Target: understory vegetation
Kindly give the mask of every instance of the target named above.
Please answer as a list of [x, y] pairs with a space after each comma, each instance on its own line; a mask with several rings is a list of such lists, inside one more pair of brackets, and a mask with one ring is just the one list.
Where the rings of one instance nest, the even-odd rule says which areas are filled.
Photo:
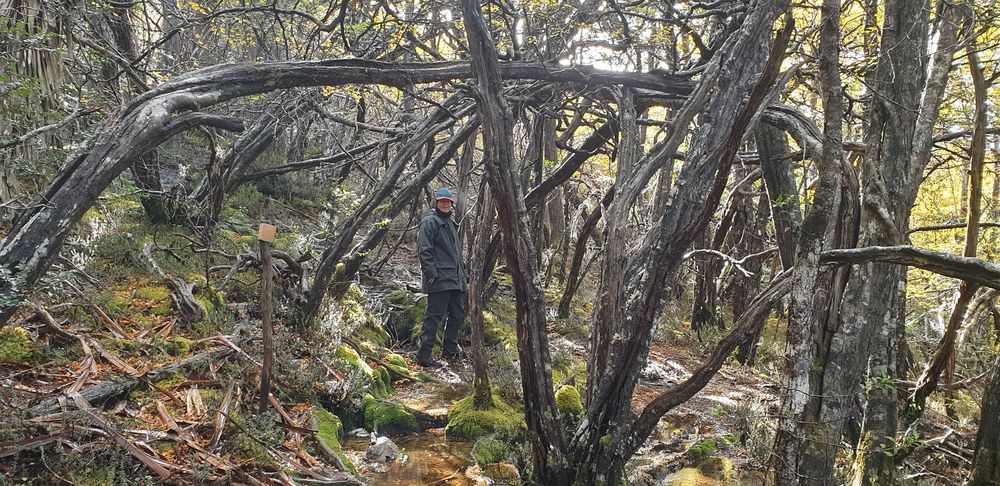
[[[212, 1], [148, 2], [0, 1], [0, 484], [512, 484], [603, 486], [669, 484], [891, 485], [1000, 484], [1000, 210], [1000, 134], [996, 122], [1000, 10], [989, 2], [961, 0], [759, 0], [592, 2], [442, 0], [431, 2]], [[453, 191], [459, 246], [469, 276], [460, 355], [433, 365], [415, 359], [429, 301], [414, 239], [439, 187]], [[432, 353], [441, 358], [442, 324]]]

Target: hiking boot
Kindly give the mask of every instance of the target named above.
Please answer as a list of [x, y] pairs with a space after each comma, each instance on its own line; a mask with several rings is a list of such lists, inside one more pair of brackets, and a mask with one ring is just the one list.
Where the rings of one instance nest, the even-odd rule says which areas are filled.
[[457, 351], [453, 353], [442, 353], [442, 358], [449, 362], [453, 362], [461, 359], [465, 355], [464, 351], [461, 346], [457, 346]]
[[417, 355], [415, 359], [416, 363], [423, 367], [427, 368], [434, 367], [438, 367], [442, 364], [430, 356], [421, 356]]

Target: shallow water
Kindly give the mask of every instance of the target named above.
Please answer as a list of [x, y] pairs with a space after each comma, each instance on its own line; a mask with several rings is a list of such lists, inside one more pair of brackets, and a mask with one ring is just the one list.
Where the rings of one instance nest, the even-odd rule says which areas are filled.
[[418, 435], [392, 438], [406, 456], [406, 460], [388, 466], [367, 464], [364, 455], [370, 443], [370, 438], [349, 437], [343, 440], [344, 451], [371, 485], [403, 486], [430, 485], [453, 486], [471, 486], [477, 483], [466, 477], [466, 469], [473, 464], [471, 453], [472, 441], [446, 439], [443, 429], [432, 429]]

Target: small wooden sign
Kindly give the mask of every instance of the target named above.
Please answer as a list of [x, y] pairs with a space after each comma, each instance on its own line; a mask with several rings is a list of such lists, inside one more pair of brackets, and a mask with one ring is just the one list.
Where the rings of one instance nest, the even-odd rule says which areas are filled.
[[274, 225], [263, 223], [259, 224], [259, 234], [258, 239], [261, 241], [269, 242], [269, 243], [273, 242], [276, 234], [276, 228]]

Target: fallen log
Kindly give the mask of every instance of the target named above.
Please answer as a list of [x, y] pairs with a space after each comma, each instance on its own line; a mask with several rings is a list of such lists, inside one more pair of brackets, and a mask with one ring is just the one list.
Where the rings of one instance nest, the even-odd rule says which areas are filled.
[[[183, 359], [151, 371], [139, 376], [130, 376], [103, 382], [83, 390], [79, 394], [91, 404], [101, 404], [126, 394], [148, 382], [154, 382], [178, 372], [215, 362], [235, 353], [234, 348], [227, 346], [222, 346], [184, 359]], [[28, 409], [27, 413], [29, 417], [37, 417], [57, 413], [63, 410], [64, 406], [60, 403], [63, 396], [50, 398]]]

